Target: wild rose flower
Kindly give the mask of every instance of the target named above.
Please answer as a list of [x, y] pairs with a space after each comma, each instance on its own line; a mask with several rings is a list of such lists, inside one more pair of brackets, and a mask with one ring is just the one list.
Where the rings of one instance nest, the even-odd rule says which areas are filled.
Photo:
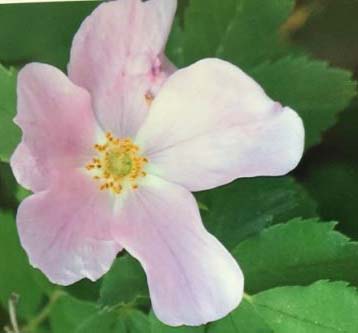
[[52, 282], [67, 285], [86, 277], [94, 281], [107, 272], [116, 256], [123, 248], [140, 261], [146, 272], [154, 311], [163, 322], [172, 325], [199, 325], [225, 316], [239, 304], [243, 293], [243, 277], [239, 267], [227, 250], [203, 226], [195, 199], [190, 192], [210, 189], [230, 182], [239, 177], [272, 176], [285, 174], [296, 166], [303, 152], [304, 132], [302, 122], [296, 113], [267, 97], [261, 87], [234, 65], [217, 59], [205, 59], [177, 72], [164, 56], [163, 51], [176, 9], [176, 0], [153, 0], [143, 3], [138, 0], [121, 0], [100, 5], [84, 22], [73, 41], [68, 77], [52, 66], [36, 63], [25, 66], [18, 76], [18, 112], [15, 120], [23, 132], [22, 141], [12, 157], [11, 164], [18, 182], [35, 193], [19, 206], [17, 221], [21, 242], [34, 266], [42, 270]]

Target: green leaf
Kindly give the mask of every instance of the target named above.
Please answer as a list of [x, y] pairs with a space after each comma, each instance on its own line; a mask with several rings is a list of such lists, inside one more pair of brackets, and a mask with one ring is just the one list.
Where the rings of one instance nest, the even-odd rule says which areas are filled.
[[342, 221], [339, 226], [339, 229], [358, 240], [357, 206], [358, 188], [358, 162], [349, 158], [345, 160], [335, 157], [331, 158], [335, 150], [329, 149], [326, 150], [327, 158], [322, 158], [322, 151], [315, 151], [313, 157], [318, 153], [319, 159], [312, 160], [307, 163], [304, 172], [303, 183], [311, 195], [316, 199], [319, 206], [319, 212], [322, 217], [326, 219], [336, 219]]
[[131, 333], [146, 333], [149, 331], [150, 327], [149, 321], [147, 315], [137, 310], [132, 309], [128, 308], [130, 309], [123, 309], [120, 313], [120, 318], [122, 322], [123, 320], [125, 328], [127, 329], [122, 332]]
[[170, 35], [169, 39], [166, 46], [166, 54], [168, 58], [172, 62], [179, 68], [181, 68], [185, 66], [183, 43], [184, 45], [184, 34], [180, 26], [179, 20], [177, 17], [174, 21]]
[[192, 0], [186, 12], [184, 22], [185, 39], [183, 44], [185, 61], [187, 65], [206, 57], [219, 57], [230, 61], [244, 68], [250, 67], [263, 61], [272, 58], [281, 53], [279, 45], [278, 31], [280, 26], [288, 16], [293, 8], [294, 0], [272, 0], [268, 1], [258, 0], [227, 0], [223, 1], [211, 0]]
[[213, 323], [209, 325], [207, 333], [268, 333], [272, 333], [274, 332], [258, 314], [256, 310], [253, 305], [244, 299], [238, 308], [226, 317], [223, 319]]
[[100, 333], [125, 332], [123, 325], [118, 319], [118, 314], [113, 311], [109, 311], [105, 309], [98, 313], [88, 318], [79, 325], [75, 331], [75, 333], [93, 333], [102, 332]]
[[57, 287], [48, 280], [48, 279], [40, 270], [36, 269], [31, 269], [32, 278], [37, 287], [39, 287], [42, 292], [48, 296], [49, 296], [53, 293], [56, 288]]
[[180, 327], [171, 327], [164, 324], [157, 319], [153, 311], [149, 314], [150, 328], [150, 333], [205, 333], [205, 326], [193, 327], [188, 327], [184, 326]]
[[99, 333], [97, 332], [106, 333], [148, 333], [149, 329], [149, 322], [147, 316], [140, 311], [129, 308], [127, 309], [125, 308], [120, 310], [102, 310], [85, 321], [75, 330], [75, 333]]
[[90, 317], [99, 311], [94, 303], [92, 303], [78, 300], [69, 295], [63, 294], [54, 304], [51, 309], [49, 317], [50, 321], [51, 328], [51, 332], [56, 333], [73, 332], [80, 326], [82, 322]]
[[9, 163], [4, 162], [0, 162], [0, 207], [4, 209], [11, 209], [15, 210], [17, 207], [19, 202], [21, 201], [31, 194], [31, 192], [23, 188], [17, 183], [10, 166]]
[[1, 6], [0, 17], [1, 26], [0, 33], [0, 48], [1, 50], [0, 59], [3, 63], [24, 64], [33, 61], [48, 63], [56, 66], [64, 70], [68, 61], [70, 48], [74, 34], [75, 34], [84, 18], [90, 14], [94, 8], [98, 5], [98, 1], [82, 1], [80, 2], [40, 3], [4, 5]]
[[139, 298], [147, 298], [149, 294], [145, 274], [139, 262], [129, 255], [125, 255], [125, 256], [118, 258], [112, 266], [111, 270], [105, 275], [100, 292], [100, 304], [105, 305], [129, 304], [130, 303], [137, 302]]
[[34, 270], [29, 264], [26, 256], [19, 243], [14, 217], [11, 213], [0, 212], [0, 243], [2, 247], [2, 251], [0, 251], [0, 300], [3, 306], [7, 309], [8, 300], [12, 293], [17, 293], [20, 297], [20, 299], [17, 312], [20, 317], [28, 319], [36, 312], [42, 300], [43, 294], [41, 289], [34, 280]]
[[65, 291], [76, 298], [79, 299], [86, 301], [97, 301], [99, 297], [100, 288], [101, 288], [102, 279], [100, 279], [94, 282], [87, 279], [84, 279], [64, 288]]
[[238, 260], [245, 275], [246, 284], [245, 288], [250, 293], [255, 293], [259, 291], [282, 285], [309, 284], [320, 279], [345, 280], [358, 285], [358, 243], [352, 242], [342, 234], [333, 230], [336, 223], [319, 223], [317, 219], [305, 220], [295, 219], [286, 224], [277, 225], [263, 231], [258, 235], [239, 244], [233, 252], [234, 256]]
[[267, 62], [255, 68], [250, 74], [263, 86], [270, 97], [279, 101], [284, 105], [289, 106], [297, 111], [304, 120], [306, 132], [306, 147], [309, 147], [319, 142], [323, 132], [333, 125], [336, 121], [337, 114], [349, 105], [350, 102], [356, 93], [356, 84], [352, 79], [352, 75], [349, 71], [328, 67], [327, 63], [322, 61], [312, 60], [306, 57], [287, 57], [273, 63]]
[[320, 281], [308, 287], [283, 287], [270, 290], [261, 293], [253, 297], [253, 303], [258, 312], [271, 327], [275, 333], [327, 333], [332, 332], [356, 333], [358, 326], [358, 294], [356, 289], [348, 286], [347, 283], [341, 282], [330, 283], [326, 281]]
[[16, 194], [18, 190], [18, 186], [14, 178], [10, 167], [8, 163], [0, 162], [0, 207], [4, 209], [15, 209], [18, 205], [17, 201]]
[[18, 184], [16, 191], [15, 196], [18, 202], [19, 202], [23, 201], [26, 197], [30, 196], [32, 192], [24, 188]]
[[0, 64], [0, 131], [1, 135], [0, 140], [0, 161], [4, 161], [8, 162], [13, 151], [20, 140], [21, 134], [20, 130], [13, 122], [16, 112], [16, 82], [17, 74], [15, 69], [11, 68], [8, 70]]
[[278, 222], [284, 222], [297, 216], [308, 217], [316, 216], [316, 206], [304, 189], [291, 178], [289, 176], [272, 178], [268, 177], [245, 179], [240, 179], [228, 185], [209, 191], [198, 193], [197, 198], [201, 205], [205, 205], [208, 209], [202, 210], [202, 216], [205, 224], [211, 233], [218, 237], [223, 244], [230, 249], [234, 248], [238, 243], [249, 236], [258, 232], [268, 225]]

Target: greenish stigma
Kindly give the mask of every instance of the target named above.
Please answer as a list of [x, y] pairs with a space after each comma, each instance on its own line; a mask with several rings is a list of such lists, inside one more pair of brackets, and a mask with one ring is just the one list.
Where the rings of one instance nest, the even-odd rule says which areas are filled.
[[107, 156], [106, 161], [107, 162], [106, 169], [115, 177], [124, 177], [130, 174], [132, 169], [133, 164], [132, 162], [132, 158], [130, 154], [121, 152], [119, 151], [110, 151]]

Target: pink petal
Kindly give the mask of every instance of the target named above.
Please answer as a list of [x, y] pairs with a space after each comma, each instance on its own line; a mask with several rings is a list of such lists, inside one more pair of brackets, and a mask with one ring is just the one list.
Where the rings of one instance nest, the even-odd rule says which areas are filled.
[[18, 183], [22, 185], [26, 189], [38, 192], [46, 188], [46, 175], [42, 174], [40, 169], [37, 164], [36, 160], [24, 142], [21, 142], [17, 147], [11, 158], [10, 163], [15, 177]]
[[21, 242], [29, 257], [31, 264], [43, 271], [52, 282], [63, 285], [68, 285], [86, 277], [92, 280], [100, 278], [110, 267], [117, 254], [122, 249], [112, 239], [109, 233], [111, 223], [113, 219], [111, 205], [107, 192], [99, 191], [96, 183], [91, 179], [77, 171], [77, 173], [68, 174], [65, 178], [55, 184], [49, 189], [31, 196], [23, 201], [19, 208], [17, 216], [18, 229]]
[[163, 59], [163, 51], [172, 23], [176, 8], [176, 0], [151, 0], [144, 2], [140, 0], [120, 0], [100, 5], [83, 23], [73, 42], [69, 67], [69, 76], [75, 83], [86, 88], [92, 95], [94, 108], [100, 122], [105, 129], [120, 137], [133, 136], [137, 131], [148, 111], [148, 103], [146, 96], [154, 95], [168, 75], [166, 63]]
[[19, 73], [17, 90], [18, 98], [17, 114], [15, 121], [21, 128], [23, 132], [23, 141], [16, 151], [11, 160], [11, 165], [18, 181], [27, 188], [36, 191], [42, 190], [51, 182], [58, 177], [68, 169], [83, 166], [93, 156], [92, 147], [95, 141], [96, 129], [96, 121], [91, 110], [90, 96], [85, 90], [72, 84], [64, 74], [55, 68], [49, 65], [33, 63], [24, 67]]
[[114, 230], [114, 236], [125, 249], [140, 261], [146, 271], [153, 307], [157, 317], [165, 323], [173, 326], [186, 325], [200, 325], [223, 317], [238, 306], [241, 300], [243, 292], [243, 277], [239, 267], [233, 258], [217, 239], [207, 232], [202, 223], [195, 199], [188, 191], [181, 187], [170, 183], [153, 176], [147, 176], [137, 190], [129, 193], [122, 201], [118, 211], [117, 223]]
[[268, 176], [283, 175], [296, 167], [303, 153], [304, 141], [304, 129], [301, 119], [294, 111], [271, 100], [257, 83], [236, 67], [224, 61], [216, 59], [206, 59], [176, 73], [168, 79], [153, 103], [149, 115], [139, 133], [136, 141], [143, 149], [150, 161], [150, 172], [173, 182], [180, 184], [193, 191], [209, 189], [230, 182], [239, 177]]

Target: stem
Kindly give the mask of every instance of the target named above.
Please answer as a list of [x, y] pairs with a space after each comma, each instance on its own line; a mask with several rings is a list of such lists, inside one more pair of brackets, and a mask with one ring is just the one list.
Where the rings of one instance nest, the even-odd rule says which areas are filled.
[[16, 311], [16, 306], [18, 302], [19, 296], [15, 294], [12, 294], [8, 302], [9, 311], [10, 321], [12, 328], [12, 332], [15, 333], [20, 333], [20, 332], [17, 320]]
[[[35, 332], [38, 326], [40, 326], [48, 317], [50, 313], [53, 306], [56, 302], [64, 293], [64, 292], [60, 290], [56, 290], [50, 295], [49, 300], [47, 304], [38, 315], [34, 318], [24, 327], [23, 328], [23, 332]], [[13, 332], [16, 333], [21, 333], [19, 332]]]
[[253, 301], [252, 296], [246, 293], [245, 292], [243, 298], [249, 302], [249, 303], [253, 303]]

